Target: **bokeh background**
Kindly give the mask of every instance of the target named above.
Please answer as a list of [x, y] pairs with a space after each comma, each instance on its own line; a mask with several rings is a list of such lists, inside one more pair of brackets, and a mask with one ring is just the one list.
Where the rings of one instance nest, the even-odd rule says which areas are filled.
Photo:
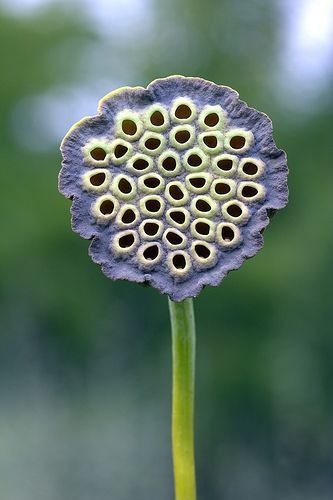
[[145, 85], [154, 78], [175, 74], [202, 77], [234, 87], [248, 104], [268, 113], [274, 119], [276, 144], [288, 152], [290, 175], [290, 204], [274, 218], [265, 235], [265, 248], [238, 271], [230, 274], [219, 288], [207, 288], [195, 302], [198, 334], [196, 420], [196, 442], [199, 499], [213, 500], [331, 500], [333, 489], [333, 384], [332, 277], [333, 266], [332, 161], [333, 0], [68, 0], [1, 0], [0, 5], [0, 150], [1, 174], [0, 317], [0, 498], [4, 500], [124, 500], [171, 499], [173, 494], [170, 439], [171, 378], [170, 333], [166, 297], [139, 285], [108, 281], [87, 255], [88, 242], [71, 232], [68, 201], [57, 193], [57, 177], [60, 165], [59, 142], [69, 126], [83, 116], [95, 114], [98, 98], [121, 85]]

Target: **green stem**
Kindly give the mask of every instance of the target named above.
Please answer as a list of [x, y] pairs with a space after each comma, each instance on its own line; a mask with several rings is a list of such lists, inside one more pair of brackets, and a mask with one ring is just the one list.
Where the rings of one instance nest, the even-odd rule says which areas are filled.
[[174, 470], [175, 500], [196, 500], [196, 494], [194, 443], [194, 392], [195, 370], [195, 322], [192, 298], [178, 303], [169, 300], [169, 307], [172, 331], [173, 382], [172, 423], [173, 461]]

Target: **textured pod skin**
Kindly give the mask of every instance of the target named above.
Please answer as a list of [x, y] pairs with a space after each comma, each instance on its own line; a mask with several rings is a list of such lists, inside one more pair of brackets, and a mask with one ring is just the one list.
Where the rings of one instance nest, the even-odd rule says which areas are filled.
[[[105, 275], [112, 279], [122, 279], [148, 284], [177, 301], [196, 296], [206, 284], [217, 286], [229, 271], [239, 268], [244, 260], [255, 255], [263, 245], [263, 231], [268, 224], [270, 216], [277, 210], [284, 207], [288, 200], [287, 176], [288, 172], [285, 153], [276, 147], [272, 135], [272, 123], [266, 115], [250, 107], [239, 99], [238, 93], [226, 86], [220, 86], [202, 79], [174, 76], [154, 81], [145, 88], [122, 88], [107, 95], [99, 102], [98, 115], [84, 118], [70, 129], [61, 145], [63, 160], [59, 180], [59, 191], [72, 200], [72, 228], [84, 238], [92, 240], [89, 251], [94, 262], [100, 264]], [[202, 137], [207, 130], [201, 114], [206, 106], [217, 107], [221, 122], [220, 126], [211, 126], [218, 140], [214, 153], [204, 152], [208, 159], [203, 170], [215, 179], [228, 178], [234, 192], [232, 200], [245, 202], [243, 216], [234, 231], [235, 244], [227, 240], [224, 242], [220, 233], [216, 235], [215, 241], [210, 240], [208, 245], [213, 251], [207, 261], [207, 265], [202, 265], [200, 259], [193, 259], [193, 242], [198, 240], [190, 232], [191, 223], [198, 217], [191, 209], [191, 203], [198, 194], [189, 191], [187, 202], [181, 207], [190, 213], [189, 225], [180, 230], [186, 241], [179, 253], [186, 253], [186, 269], [170, 268], [170, 251], [161, 235], [156, 240], [159, 256], [143, 263], [138, 260], [149, 240], [140, 242], [136, 237], [139, 224], [149, 216], [141, 214], [131, 227], [135, 234], [132, 252], [116, 251], [114, 239], [124, 229], [117, 226], [115, 215], [100, 216], [109, 220], [99, 220], [92, 208], [101, 194], [93, 189], [86, 189], [82, 179], [88, 179], [91, 171], [97, 167], [106, 170], [113, 178], [121, 173], [132, 178], [137, 182], [141, 172], [132, 173], [126, 162], [112, 161], [112, 143], [120, 127], [116, 117], [126, 109], [139, 116], [136, 132], [140, 137], [133, 139], [128, 135], [132, 154], [147, 154], [140, 147], [140, 139], [145, 130], [145, 118], [151, 106], [160, 105], [169, 112], [164, 125], [157, 125], [155, 134], [164, 136], [163, 150], [176, 151], [169, 132], [180, 124], [176, 116], [172, 122], [172, 112], [175, 100], [180, 98], [189, 99], [194, 106], [196, 115], [192, 123], [188, 125], [185, 117], [183, 121], [195, 136], [188, 148], [176, 150], [182, 166], [174, 177], [165, 177], [157, 167], [158, 159], [153, 152], [152, 162], [147, 168], [163, 177], [163, 182], [179, 182], [186, 186], [185, 178], [194, 171], [186, 170], [184, 158], [189, 148], [205, 147]], [[229, 200], [223, 200], [224, 194], [215, 193], [209, 226], [220, 227], [222, 223], [230, 224], [230, 218], [226, 210]], [[237, 168], [232, 174], [216, 174], [212, 165], [222, 153], [236, 158]], [[230, 136], [237, 131], [248, 133], [246, 150], [239, 148], [235, 151], [230, 148]], [[163, 200], [163, 213], [158, 216], [165, 230], [171, 227], [165, 215], [170, 205], [163, 191], [155, 193]], [[89, 162], [89, 147], [90, 143], [101, 146], [106, 156]], [[248, 176], [241, 168], [248, 157], [258, 164], [257, 173]], [[148, 195], [137, 188], [131, 200], [121, 200], [120, 205], [130, 203], [138, 207], [143, 197]], [[253, 201], [247, 204], [243, 195], [253, 192], [253, 185], [257, 187]], [[111, 187], [103, 191], [103, 196], [116, 196]], [[241, 191], [243, 184], [248, 182], [247, 190]]]

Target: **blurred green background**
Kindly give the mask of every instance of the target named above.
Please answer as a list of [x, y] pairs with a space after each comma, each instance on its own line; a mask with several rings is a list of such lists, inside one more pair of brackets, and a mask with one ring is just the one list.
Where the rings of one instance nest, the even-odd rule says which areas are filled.
[[265, 235], [265, 248], [238, 271], [229, 275], [219, 288], [206, 288], [195, 302], [198, 334], [196, 422], [196, 441], [199, 500], [327, 500], [333, 498], [333, 383], [332, 280], [333, 263], [332, 186], [332, 155], [333, 4], [331, 0], [240, 0], [83, 0], [79, 1], [7, 0], [0, 3], [0, 106], [1, 216], [0, 277], [0, 498], [4, 500], [125, 500], [170, 499], [173, 495], [170, 438], [171, 375], [170, 334], [166, 297], [140, 285], [109, 281], [87, 255], [88, 243], [70, 231], [69, 202], [57, 193], [57, 177], [60, 166], [59, 142], [69, 126], [85, 115], [94, 115], [99, 97], [122, 85], [147, 85], [152, 79], [177, 73], [202, 77], [234, 87], [249, 104], [269, 114], [273, 120], [277, 145], [288, 152], [290, 172], [290, 205], [275, 217]]

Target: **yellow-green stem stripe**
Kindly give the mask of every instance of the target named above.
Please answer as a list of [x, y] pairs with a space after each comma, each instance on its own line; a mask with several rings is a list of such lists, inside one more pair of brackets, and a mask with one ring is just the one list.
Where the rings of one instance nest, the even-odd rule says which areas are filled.
[[192, 299], [187, 299], [181, 302], [174, 302], [169, 299], [169, 304], [172, 332], [173, 383], [172, 416], [172, 433], [175, 500], [196, 500], [196, 495], [194, 444], [194, 397], [195, 375], [195, 323]]

